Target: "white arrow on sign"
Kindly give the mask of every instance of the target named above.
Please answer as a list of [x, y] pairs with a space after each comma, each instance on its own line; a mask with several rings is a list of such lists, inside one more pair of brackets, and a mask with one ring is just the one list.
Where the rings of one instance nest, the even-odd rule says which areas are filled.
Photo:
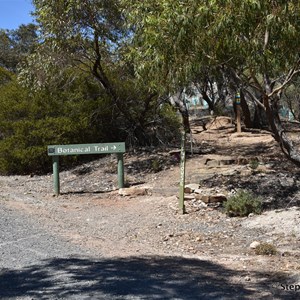
[[112, 150], [116, 150], [117, 148], [115, 145], [111, 147]]

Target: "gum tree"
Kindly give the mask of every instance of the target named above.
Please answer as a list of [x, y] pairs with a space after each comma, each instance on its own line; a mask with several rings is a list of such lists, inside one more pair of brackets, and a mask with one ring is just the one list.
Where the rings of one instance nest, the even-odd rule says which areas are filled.
[[30, 24], [26, 25], [22, 25], [18, 28], [14, 30], [10, 30], [0, 29], [0, 66], [5, 68], [11, 71], [16, 72], [17, 66], [26, 56], [32, 52], [36, 43], [37, 35], [36, 31], [37, 29], [34, 24]]
[[70, 73], [77, 68], [92, 75], [113, 103], [111, 110], [115, 112], [115, 120], [119, 125], [120, 129], [131, 142], [149, 143], [146, 128], [155, 127], [157, 120], [155, 114], [157, 103], [157, 95], [141, 80], [136, 80], [131, 64], [123, 59], [127, 41], [131, 33], [124, 25], [124, 19], [119, 0], [72, 0], [66, 1], [56, 0], [52, 1], [42, 0], [34, 0], [35, 12], [36, 19], [40, 29], [40, 43], [36, 50], [22, 66], [19, 77], [22, 82], [28, 85], [32, 85], [37, 88], [41, 88], [46, 85], [51, 86], [55, 89], [62, 87], [61, 78], [65, 78], [64, 74], [67, 69]]
[[123, 0], [130, 24], [134, 30], [132, 54], [136, 62], [136, 71], [141, 76], [149, 76], [153, 81], [153, 85], [163, 85], [168, 88], [174, 88], [190, 84], [203, 68], [207, 68], [211, 71], [218, 70], [227, 77], [229, 86], [232, 91], [241, 91], [266, 113], [268, 121], [275, 138], [288, 158], [300, 166], [300, 156], [292, 143], [288, 138], [282, 126], [278, 112], [281, 95], [300, 71], [299, 51], [300, 47], [300, 25], [299, 21], [300, 7], [299, 1], [265, 0], [226, 0], [202, 1], [198, 0], [176, 1], [169, 0], [153, 1]]

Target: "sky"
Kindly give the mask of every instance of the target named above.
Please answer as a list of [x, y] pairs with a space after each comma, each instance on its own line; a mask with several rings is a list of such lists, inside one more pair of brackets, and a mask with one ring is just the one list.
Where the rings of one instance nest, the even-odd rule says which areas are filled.
[[31, 4], [31, 0], [0, 0], [0, 29], [16, 29], [22, 24], [28, 24], [34, 21], [30, 13], [32, 10], [33, 12], [33, 5]]

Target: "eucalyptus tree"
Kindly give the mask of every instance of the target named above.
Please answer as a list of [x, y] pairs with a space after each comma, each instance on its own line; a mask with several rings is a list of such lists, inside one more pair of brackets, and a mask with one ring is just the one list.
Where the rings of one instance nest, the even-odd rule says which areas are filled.
[[36, 43], [37, 37], [37, 30], [36, 25], [32, 24], [18, 26], [18, 28], [14, 30], [10, 30], [0, 29], [0, 66], [1, 66], [11, 71], [16, 72], [17, 70], [17, 65], [24, 59], [26, 55], [30, 54], [33, 50]]
[[23, 83], [40, 88], [46, 85], [51, 86], [55, 89], [63, 87], [64, 72], [79, 69], [92, 75], [112, 101], [111, 110], [115, 112], [114, 116], [115, 122], [120, 127], [120, 131], [127, 132], [127, 137], [132, 140], [138, 139], [141, 143], [148, 143], [147, 133], [145, 128], [151, 126], [157, 120], [153, 116], [156, 110], [157, 102], [157, 93], [153, 92], [143, 80], [136, 80], [130, 61], [124, 61], [124, 55], [127, 46], [126, 42], [130, 37], [132, 33], [125, 25], [122, 11], [119, 0], [74, 0], [64, 1], [32, 0], [35, 7], [35, 17], [40, 29], [40, 43], [33, 54], [29, 56], [20, 71], [19, 78]]
[[197, 0], [175, 1], [171, 0], [151, 1], [123, 0], [130, 24], [134, 30], [132, 54], [136, 62], [136, 71], [140, 76], [152, 78], [153, 85], [163, 85], [175, 89], [179, 86], [188, 85], [203, 68], [220, 69], [229, 79], [229, 87], [234, 91], [242, 90], [244, 95], [265, 111], [275, 138], [280, 144], [285, 154], [295, 163], [300, 164], [300, 156], [288, 138], [283, 128], [278, 114], [279, 102], [283, 91], [300, 72], [300, 60], [299, 56], [300, 42], [300, 24], [299, 20], [300, 4], [297, 0], [286, 1], [278, 0], [219, 0], [209, 1]]

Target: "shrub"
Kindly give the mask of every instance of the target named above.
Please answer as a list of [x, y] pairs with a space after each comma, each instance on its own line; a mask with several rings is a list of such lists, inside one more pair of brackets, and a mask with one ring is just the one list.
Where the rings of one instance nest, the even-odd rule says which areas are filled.
[[159, 159], [153, 159], [151, 162], [151, 170], [156, 173], [157, 172], [161, 171], [162, 167], [161, 162], [160, 163]]
[[[98, 98], [92, 101], [76, 86], [77, 90], [73, 92], [72, 90], [52, 92], [45, 90], [33, 93], [27, 89], [22, 87], [15, 81], [12, 81], [0, 86], [0, 175], [17, 174], [44, 173], [50, 171], [52, 163], [47, 154], [47, 145], [56, 144], [76, 144], [106, 141], [110, 135], [114, 139], [114, 130], [110, 130], [110, 124], [108, 120], [112, 119], [109, 111], [102, 109], [102, 106], [107, 107], [105, 97]], [[61, 166], [66, 167], [72, 165], [79, 160], [84, 160], [84, 157], [69, 156], [61, 159]], [[96, 118], [102, 122], [93, 122], [91, 115], [96, 109], [101, 109]]]
[[225, 210], [227, 214], [231, 217], [239, 216], [244, 217], [242, 216], [247, 216], [251, 213], [260, 214], [262, 209], [262, 202], [260, 198], [256, 196], [253, 193], [243, 190], [239, 191], [235, 194], [236, 195], [231, 196], [225, 204]]
[[259, 165], [259, 161], [256, 159], [252, 159], [249, 164], [251, 169], [253, 170], [257, 169]]
[[277, 254], [277, 250], [275, 246], [271, 244], [267, 243], [262, 243], [256, 247], [255, 250], [255, 254], [258, 255], [275, 255]]

